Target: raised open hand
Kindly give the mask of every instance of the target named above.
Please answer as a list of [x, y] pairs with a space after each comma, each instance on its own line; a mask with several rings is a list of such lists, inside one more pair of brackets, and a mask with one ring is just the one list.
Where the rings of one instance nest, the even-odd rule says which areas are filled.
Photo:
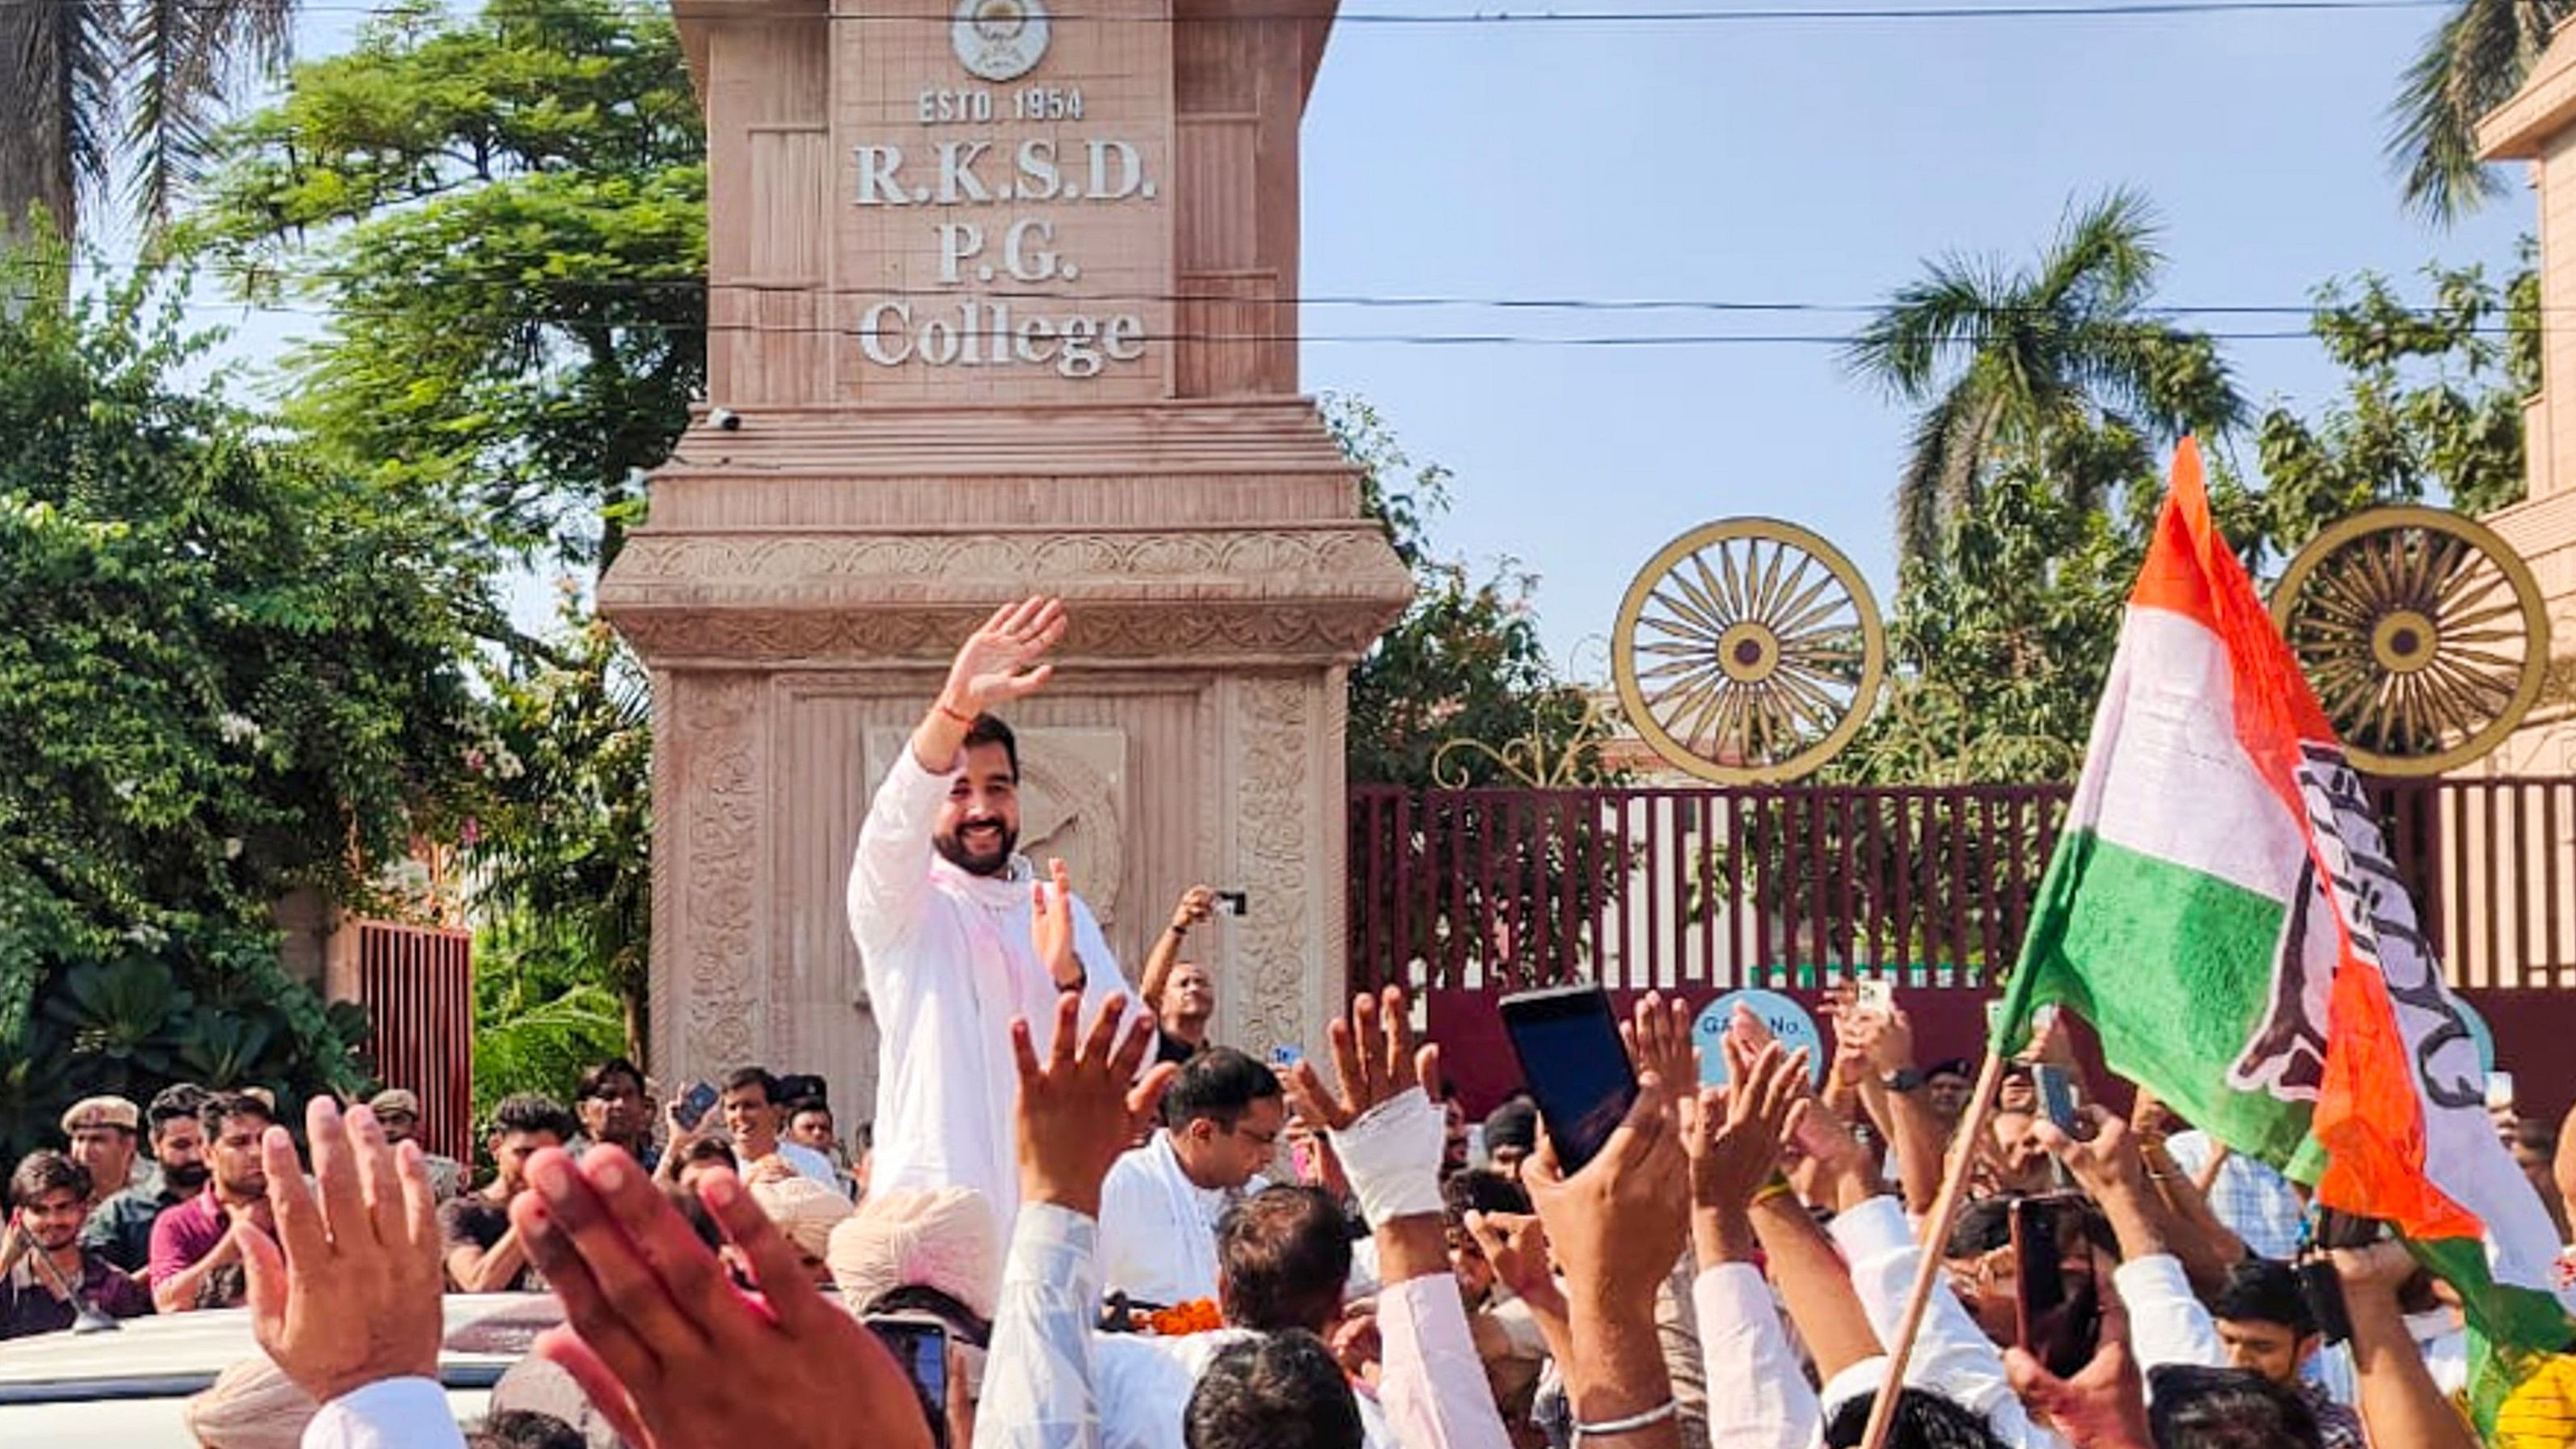
[[1679, 998], [1666, 1002], [1658, 992], [1650, 991], [1635, 1003], [1630, 1020], [1619, 1022], [1620, 1034], [1638, 1074], [1655, 1073], [1666, 1083], [1676, 1108], [1689, 1097], [1699, 1082], [1700, 1062], [1692, 1040], [1693, 1015]]
[[353, 1107], [345, 1121], [328, 1095], [317, 1095], [307, 1107], [307, 1125], [320, 1192], [318, 1202], [283, 1126], [269, 1126], [260, 1145], [278, 1237], [274, 1240], [245, 1218], [231, 1230], [242, 1256], [254, 1336], [283, 1372], [316, 1401], [325, 1403], [375, 1381], [436, 1375], [442, 1328], [441, 1234], [423, 1160], [416, 1144], [392, 1148], [368, 1107]]
[[1338, 1079], [1338, 1091], [1328, 1090], [1310, 1060], [1299, 1060], [1284, 1085], [1302, 1119], [1334, 1133], [1344, 1132], [1374, 1108], [1419, 1087], [1427, 1097], [1438, 1094], [1438, 1047], [1431, 1045], [1413, 1047], [1408, 997], [1401, 987], [1388, 986], [1380, 997], [1356, 996], [1348, 1019], [1334, 1019], [1327, 1032]]
[[1731, 1061], [1729, 1085], [1684, 1099], [1683, 1144], [1690, 1161], [1693, 1205], [1740, 1217], [1778, 1168], [1782, 1146], [1804, 1094], [1808, 1062], [1804, 1048], [1792, 1054], [1775, 1041], [1768, 1044], [1749, 1062]]
[[1041, 1062], [1027, 1021], [1014, 1020], [1011, 1035], [1020, 1084], [1017, 1112], [1021, 1194], [1027, 1201], [1052, 1203], [1088, 1216], [1098, 1216], [1102, 1183], [1117, 1159], [1142, 1132], [1179, 1067], [1163, 1062], [1139, 1079], [1138, 1073], [1154, 1037], [1149, 1023], [1140, 1016], [1120, 1034], [1127, 1001], [1119, 994], [1106, 999], [1086, 1032], [1080, 1025], [1080, 998], [1067, 994], [1059, 1000], [1051, 1051]]
[[931, 1432], [918, 1397], [888, 1350], [858, 1319], [824, 1297], [802, 1267], [799, 1253], [730, 1171], [715, 1168], [700, 1184], [701, 1199], [761, 1286], [757, 1302], [736, 1290], [688, 1222], [623, 1149], [602, 1144], [576, 1162], [559, 1148], [542, 1150], [529, 1160], [530, 1190], [511, 1203], [511, 1219], [566, 1311], [567, 1325], [541, 1334], [534, 1349], [569, 1372], [626, 1443], [638, 1449], [675, 1449], [712, 1444], [792, 1444], [822, 1449], [931, 1449]]
[[1076, 948], [1076, 933], [1068, 868], [1061, 858], [1049, 858], [1049, 879], [1032, 883], [1031, 939], [1038, 960], [1060, 987], [1078, 987], [1086, 976]]
[[940, 700], [943, 708], [968, 717], [1035, 692], [1052, 676], [1052, 666], [1038, 662], [1066, 633], [1066, 614], [1059, 599], [1033, 595], [1015, 604], [1005, 604], [958, 648]]
[[1433, 1099], [1438, 1089], [1438, 1052], [1435, 1046], [1414, 1047], [1406, 993], [1390, 985], [1380, 997], [1356, 996], [1350, 1016], [1330, 1023], [1329, 1042], [1339, 1081], [1329, 1092], [1310, 1061], [1299, 1061], [1284, 1084], [1300, 1118], [1324, 1129], [1364, 1218], [1377, 1229], [1387, 1282], [1401, 1281], [1417, 1267], [1440, 1272], [1446, 1263], [1438, 1219], [1443, 1209], [1438, 1178], [1446, 1132], [1443, 1112]]

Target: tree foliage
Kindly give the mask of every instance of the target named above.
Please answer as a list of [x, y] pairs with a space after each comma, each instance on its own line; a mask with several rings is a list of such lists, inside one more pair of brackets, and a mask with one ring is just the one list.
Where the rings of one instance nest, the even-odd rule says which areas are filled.
[[273, 910], [300, 887], [341, 902], [367, 899], [376, 869], [449, 817], [479, 724], [461, 657], [486, 584], [457, 517], [330, 468], [195, 377], [206, 341], [181, 332], [175, 298], [134, 282], [100, 299], [0, 316], [0, 689], [0, 1005], [0, 1145], [28, 1147], [46, 1114], [83, 1089], [146, 1093], [170, 1077], [275, 1083], [292, 1093], [358, 1085], [360, 1020], [323, 1002], [282, 970]]
[[2221, 432], [2236, 425], [2244, 408], [2211, 339], [2154, 315], [2150, 303], [2164, 264], [2153, 208], [2136, 193], [2116, 191], [2086, 205], [2070, 205], [2055, 241], [2032, 265], [2016, 269], [1998, 258], [1941, 257], [1928, 264], [1923, 278], [1902, 287], [1843, 353], [1846, 367], [1917, 410], [1913, 441], [1895, 496], [1899, 552], [1915, 559], [1941, 543], [1944, 521], [1975, 510], [1996, 468], [2044, 458], [2046, 478], [2080, 509], [2100, 505], [2122, 478], [2147, 465], [2150, 450], [2188, 431]]
[[[2080, 425], [2014, 441], [1984, 496], [1947, 526], [1940, 549], [1905, 563], [1888, 633], [1896, 671], [1883, 711], [1834, 767], [1843, 777], [1889, 781], [2070, 779], [2077, 766], [2164, 483], [2161, 460], [2149, 460], [2138, 438]], [[2249, 460], [2212, 437], [2212, 504], [2223, 532], [2259, 579], [2273, 575], [2323, 528], [2369, 506], [2429, 499], [2479, 513], [2518, 499], [2523, 488], [2522, 407], [2538, 376], [2536, 280], [2527, 270], [2499, 289], [2477, 269], [2427, 268], [2430, 302], [2410, 305], [2387, 279], [2368, 274], [2322, 286], [2310, 325], [2344, 375], [2340, 394], [2309, 412], [2274, 403], [2253, 427]], [[2088, 489], [2067, 488], [2067, 476], [2092, 476]], [[2103, 506], [2077, 503], [2089, 491]]]
[[[649, 1032], [646, 1016], [651, 918], [650, 703], [641, 667], [606, 623], [585, 610], [576, 591], [565, 589], [559, 628], [548, 643], [487, 671], [495, 744], [489, 757], [478, 761], [485, 788], [482, 812], [472, 824], [466, 857], [480, 880], [477, 903], [490, 919], [481, 944], [486, 981], [518, 976], [583, 984], [603, 992], [618, 1030], [612, 1048], [640, 1061]], [[507, 1008], [532, 999], [523, 983], [496, 994], [489, 1004]], [[560, 1021], [524, 1024], [541, 1035]]]
[[589, 1068], [618, 1054], [641, 1061], [628, 1046], [621, 1004], [615, 994], [591, 981], [583, 964], [528, 949], [526, 943], [493, 939], [487, 935], [476, 940], [477, 957], [510, 960], [512, 970], [478, 969], [476, 977], [476, 1034], [472, 1094], [475, 1121], [485, 1121], [500, 1099], [521, 1092], [536, 1092], [567, 1104], [574, 1101], [580, 1076]]
[[2400, 173], [2405, 204], [2438, 222], [2448, 223], [2505, 193], [2503, 183], [2479, 158], [2475, 131], [2481, 118], [2516, 94], [2571, 7], [2567, 0], [2458, 0], [2456, 9], [2433, 30], [2402, 76], [2399, 93], [2390, 108], [2389, 160]]
[[[468, 18], [413, 4], [367, 26], [351, 53], [297, 68], [284, 98], [240, 127], [196, 233], [252, 295], [293, 294], [325, 304], [333, 323], [291, 362], [298, 423], [394, 485], [467, 505], [495, 553], [603, 569], [643, 504], [640, 472], [665, 458], [705, 380], [704, 146], [699, 107], [666, 8], [585, 0], [498, 0]], [[520, 1088], [567, 1089], [558, 1067], [583, 1051], [636, 1051], [644, 1039], [650, 904], [649, 716], [640, 668], [574, 589], [548, 638], [510, 637], [485, 669], [495, 735], [466, 852], [478, 890], [478, 1099]]]
[[2346, 377], [2344, 393], [2309, 419], [2278, 405], [2266, 411], [2256, 431], [2258, 469], [2264, 481], [2261, 530], [2267, 546], [2292, 552], [2321, 528], [2365, 506], [2430, 498], [2472, 514], [2485, 513], [2519, 500], [2524, 492], [2523, 409], [2540, 384], [2538, 278], [2526, 263], [2501, 289], [2479, 268], [2425, 268], [2432, 301], [2419, 305], [2404, 302], [2387, 279], [2370, 273], [2321, 287], [2312, 327]]
[[191, 230], [252, 296], [297, 295], [325, 303], [333, 321], [292, 363], [296, 421], [324, 441], [403, 483], [471, 502], [494, 543], [520, 553], [605, 562], [641, 500], [638, 472], [665, 458], [705, 377], [705, 180], [702, 120], [667, 9], [584, 0], [498, 0], [466, 19], [414, 4], [368, 24], [351, 52], [295, 68], [284, 100], [248, 119], [230, 138], [211, 199]]
[[[1383, 525], [1399, 558], [1415, 577], [1415, 599], [1350, 674], [1346, 777], [1354, 784], [1515, 784], [1501, 757], [1514, 744], [1533, 741], [1517, 758], [1527, 764], [1569, 757], [1577, 780], [1598, 778], [1593, 727], [1582, 690], [1561, 679], [1545, 652], [1530, 599], [1537, 580], [1506, 559], [1482, 574], [1434, 549], [1428, 525], [1450, 507], [1450, 471], [1437, 464], [1415, 464], [1376, 409], [1358, 397], [1327, 397], [1324, 417], [1347, 457], [1362, 470], [1362, 511]], [[1441, 757], [1442, 746], [1454, 740], [1478, 740], [1494, 752], [1460, 749]]]
[[0, 6], [0, 236], [22, 235], [31, 209], [41, 209], [56, 238], [68, 241], [81, 219], [85, 200], [110, 191], [120, 159], [130, 163], [126, 186], [136, 215], [154, 227], [167, 222], [182, 191], [200, 176], [231, 88], [254, 76], [273, 73], [287, 58], [294, 6], [274, 0], [22, 0]]

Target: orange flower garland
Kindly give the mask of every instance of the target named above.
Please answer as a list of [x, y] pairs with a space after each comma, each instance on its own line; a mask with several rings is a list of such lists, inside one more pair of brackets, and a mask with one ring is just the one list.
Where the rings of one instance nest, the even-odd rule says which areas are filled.
[[1158, 1336], [1175, 1337], [1213, 1331], [1223, 1326], [1222, 1317], [1214, 1300], [1201, 1299], [1172, 1307], [1155, 1310], [1147, 1316], [1147, 1327]]

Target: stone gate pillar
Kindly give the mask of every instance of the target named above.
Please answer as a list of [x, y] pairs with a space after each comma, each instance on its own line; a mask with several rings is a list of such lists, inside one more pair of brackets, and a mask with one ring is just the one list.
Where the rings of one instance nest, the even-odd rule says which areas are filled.
[[1344, 673], [1409, 597], [1409, 576], [1358, 507], [1357, 480], [1296, 383], [1298, 124], [1333, 15], [1333, 0], [1092, 0], [1061, 16], [1034, 0], [798, 0], [681, 0], [676, 14], [709, 123], [710, 397], [651, 486], [651, 511], [601, 585], [601, 607], [649, 665], [656, 705], [652, 1067], [668, 1083], [748, 1061], [827, 1074], [845, 1120], [871, 1112], [876, 1038], [843, 905], [849, 859], [867, 796], [938, 686], [950, 650], [1002, 600], [1041, 590], [1066, 597], [1072, 624], [1052, 687], [1011, 714], [1022, 738], [1025, 851], [1066, 856], [1132, 977], [1173, 898], [1194, 881], [1247, 892], [1249, 913], [1191, 938], [1220, 981], [1220, 1035], [1251, 1050], [1313, 1038], [1343, 978]]

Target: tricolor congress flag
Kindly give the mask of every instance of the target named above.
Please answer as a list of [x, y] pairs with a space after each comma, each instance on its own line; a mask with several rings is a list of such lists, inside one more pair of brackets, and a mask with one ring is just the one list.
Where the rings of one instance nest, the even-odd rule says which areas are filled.
[[2186, 438], [2124, 623], [2081, 777], [1995, 1031], [1999, 1046], [2018, 1047], [2036, 1005], [2057, 1001], [2094, 1025], [2111, 1068], [2151, 1089], [2215, 1138], [2313, 1184], [2326, 1206], [2395, 1223], [2423, 1260], [2462, 1291], [2474, 1332], [2499, 1352], [2472, 1398], [2489, 1418], [2529, 1355], [2565, 1348], [2570, 1325], [2553, 1291], [2554, 1228], [2490, 1125], [2479, 1057], [2384, 847], [2373, 808], [2243, 567], [2213, 526], [2195, 444]]

